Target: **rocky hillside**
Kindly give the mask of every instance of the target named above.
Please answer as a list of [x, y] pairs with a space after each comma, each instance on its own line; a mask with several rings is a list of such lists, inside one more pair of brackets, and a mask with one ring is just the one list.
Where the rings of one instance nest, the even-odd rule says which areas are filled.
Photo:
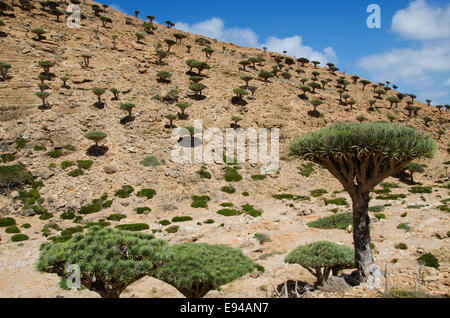
[[[14, 243], [13, 234], [0, 230], [0, 297], [53, 297], [57, 295], [84, 297], [97, 296], [89, 291], [73, 292], [60, 289], [56, 275], [38, 273], [34, 266], [41, 244], [61, 238], [61, 231], [95, 222], [109, 222], [113, 225], [144, 223], [156, 236], [172, 243], [187, 242], [219, 243], [239, 248], [266, 268], [264, 275], [245, 277], [225, 286], [222, 291], [207, 294], [212, 297], [263, 297], [272, 295], [273, 287], [288, 280], [302, 280], [313, 284], [313, 276], [298, 265], [285, 265], [284, 258], [289, 251], [301, 244], [328, 240], [352, 246], [351, 226], [344, 229], [321, 229], [310, 227], [306, 223], [323, 217], [349, 211], [351, 201], [338, 182], [325, 170], [317, 166], [287, 158], [287, 148], [293, 137], [342, 121], [390, 121], [412, 126], [434, 137], [440, 149], [433, 160], [418, 162], [426, 165], [424, 173], [414, 175], [415, 185], [404, 175], [386, 180], [391, 183], [372, 196], [373, 237], [375, 261], [382, 267], [389, 266], [391, 285], [410, 290], [415, 286], [418, 256], [430, 252], [439, 257], [440, 268], [425, 267], [420, 284], [421, 290], [436, 295], [450, 295], [448, 234], [450, 229], [448, 209], [449, 109], [432, 107], [405, 95], [397, 103], [394, 97], [403, 92], [389, 84], [367, 83], [332, 66], [304, 63], [286, 55], [221, 42], [157, 24], [153, 33], [143, 28], [144, 21], [106, 7], [96, 16], [90, 0], [83, 0], [80, 6], [83, 17], [80, 28], [69, 28], [64, 20], [32, 0], [33, 8], [15, 6], [0, 17], [0, 61], [9, 73], [0, 83], [0, 153], [3, 166], [21, 163], [35, 178], [34, 189], [7, 191], [0, 198], [0, 217], [12, 217], [27, 240]], [[201, 120], [204, 128], [229, 129], [233, 116], [241, 116], [241, 128], [280, 128], [280, 168], [278, 173], [262, 176], [259, 164], [238, 164], [240, 169], [224, 164], [177, 164], [172, 161], [171, 150], [175, 143], [167, 115], [180, 113], [177, 103], [190, 103], [185, 116], [173, 121], [177, 127], [193, 126], [195, 120]], [[144, 279], [129, 288], [125, 297], [176, 297], [180, 295], [174, 288], [153, 279]], [[190, 59], [206, 62], [211, 67], [202, 71], [204, 88], [199, 99], [190, 87], [198, 71], [185, 63]], [[108, 136], [100, 142], [104, 153], [91, 153], [93, 142], [83, 136], [90, 131], [102, 131]], [[237, 99], [235, 89], [245, 86], [244, 75], [252, 76], [249, 85], [257, 87], [256, 92]], [[363, 286], [341, 292], [348, 297], [377, 296], [376, 292], [367, 290]], [[266, 81], [260, 77], [262, 69], [272, 72], [276, 65], [282, 69]], [[177, 36], [182, 42], [171, 45], [169, 54], [159, 62], [158, 49], [167, 50]], [[313, 92], [304, 92], [299, 88], [313, 82], [320, 84]], [[226, 208], [240, 212], [231, 217], [216, 212]], [[209, 201], [197, 204], [191, 198], [195, 196], [209, 196]], [[169, 80], [158, 80], [157, 72], [171, 72]], [[120, 105], [133, 103], [132, 118]], [[186, 222], [171, 222], [175, 216], [190, 216]], [[312, 297], [337, 296], [317, 290]], [[119, 90], [118, 99], [114, 98], [111, 88]], [[314, 99], [322, 102], [314, 112]], [[405, 243], [408, 249], [397, 249], [399, 243]], [[396, 226], [408, 223], [408, 231]], [[171, 17], [156, 17], [161, 21]]]

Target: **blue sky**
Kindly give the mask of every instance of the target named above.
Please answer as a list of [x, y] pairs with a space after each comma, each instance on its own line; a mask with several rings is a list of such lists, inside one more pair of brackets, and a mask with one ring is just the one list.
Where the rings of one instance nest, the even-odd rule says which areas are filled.
[[[315, 1], [293, 0], [262, 0], [244, 1], [226, 0], [206, 1], [202, 0], [190, 1], [174, 0], [168, 1], [120, 0], [102, 1], [132, 16], [135, 9], [141, 11], [141, 18], [152, 14], [159, 23], [169, 20], [175, 23], [177, 28], [246, 46], [259, 47], [266, 46], [273, 51], [288, 50], [288, 54], [298, 57], [304, 56], [324, 62], [330, 61], [334, 63], [343, 71], [361, 76], [376, 82], [388, 80], [397, 85], [402, 92], [417, 94], [422, 101], [428, 98], [433, 99], [433, 104], [450, 104], [450, 1], [438, 0], [355, 0], [341, 1], [329, 0]], [[366, 10], [368, 5], [374, 3], [380, 6], [381, 12], [381, 28], [368, 29], [366, 22], [370, 14]]]

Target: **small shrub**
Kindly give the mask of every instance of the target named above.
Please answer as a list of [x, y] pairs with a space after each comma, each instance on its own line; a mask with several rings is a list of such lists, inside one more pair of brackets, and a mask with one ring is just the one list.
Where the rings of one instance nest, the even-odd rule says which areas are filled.
[[324, 189], [316, 189], [311, 191], [311, 196], [314, 197], [319, 197], [327, 193], [328, 193], [328, 191]]
[[395, 244], [394, 247], [397, 249], [405, 250], [409, 248], [408, 247], [407, 244], [403, 243], [397, 243], [399, 244]]
[[224, 177], [227, 182], [237, 182], [241, 181], [243, 177], [238, 173], [238, 169], [235, 167], [226, 167]]
[[229, 185], [227, 186], [225, 186], [221, 188], [221, 191], [229, 194], [232, 194], [236, 192], [236, 190], [233, 186]]
[[0, 227], [8, 227], [16, 225], [16, 222], [13, 218], [9, 217], [2, 217], [4, 218], [0, 218]]
[[254, 237], [257, 239], [260, 244], [263, 244], [267, 242], [271, 242], [269, 235], [264, 233], [255, 233]]
[[216, 212], [219, 214], [227, 217], [232, 216], [239, 215], [243, 213], [242, 211], [234, 209], [222, 209]]
[[144, 197], [148, 200], [153, 198], [154, 195], [156, 195], [156, 191], [154, 189], [150, 189], [151, 188], [147, 189], [143, 189], [136, 194], [137, 197]]
[[415, 187], [411, 187], [409, 190], [409, 192], [416, 194], [430, 193], [434, 192], [432, 190], [432, 187], [428, 186], [429, 187], [422, 187], [419, 186]]
[[178, 216], [173, 218], [172, 217], [172, 222], [175, 223], [190, 221], [194, 220], [191, 218], [193, 217], [187, 216]]
[[386, 219], [386, 215], [383, 213], [375, 213], [374, 215], [378, 220], [385, 219]]
[[311, 227], [323, 229], [340, 229], [344, 230], [348, 228], [348, 226], [353, 224], [353, 217], [351, 212], [347, 212], [349, 213], [345, 213], [335, 214], [327, 217], [321, 218], [315, 221], [307, 223], [308, 226]]
[[166, 232], [170, 234], [172, 234], [178, 232], [179, 228], [179, 226], [173, 226], [166, 228]]
[[11, 227], [7, 227], [5, 230], [5, 233], [13, 234], [16, 233], [20, 233], [20, 229], [16, 226], [9, 226]]
[[412, 228], [411, 227], [408, 223], [402, 223], [398, 225], [397, 228], [398, 229], [402, 229], [406, 231], [408, 231]]
[[123, 185], [121, 190], [116, 191], [115, 196], [121, 198], [127, 198], [134, 192], [134, 188], [128, 185]]
[[125, 218], [126, 218], [126, 215], [117, 213], [116, 214], [112, 214], [107, 217], [107, 220], [114, 221], [120, 221]]
[[337, 198], [335, 199], [325, 199], [324, 201], [325, 205], [333, 204], [341, 206], [349, 206], [349, 205], [346, 198]]
[[89, 170], [93, 164], [93, 161], [89, 160], [78, 160], [77, 163], [78, 168], [80, 169]]
[[72, 177], [76, 177], [84, 175], [84, 173], [82, 169], [75, 169], [71, 171], [67, 174]]
[[129, 224], [117, 225], [115, 228], [122, 230], [129, 231], [141, 231], [149, 229], [149, 228], [148, 224], [142, 223], [136, 223], [134, 224]]
[[298, 167], [298, 168], [301, 175], [305, 177], [309, 177], [314, 171], [314, 167], [315, 167], [314, 163], [305, 163]]
[[267, 176], [265, 175], [253, 175], [251, 176], [252, 180], [257, 181], [263, 180], [267, 178]]
[[28, 240], [30, 238], [27, 235], [23, 234], [16, 234], [14, 235], [10, 238], [12, 242], [19, 242]]
[[147, 207], [139, 207], [135, 209], [136, 213], [139, 214], [146, 214], [152, 211], [151, 208]]
[[210, 201], [210, 197], [208, 196], [195, 196], [192, 196], [193, 203], [192, 201], [191, 207], [196, 208], [208, 208], [208, 204], [206, 204]]
[[438, 259], [431, 253], [427, 253], [422, 255], [421, 255], [418, 260], [419, 262], [420, 263], [424, 265], [424, 266], [433, 267], [437, 269], [441, 266], [440, 265]]

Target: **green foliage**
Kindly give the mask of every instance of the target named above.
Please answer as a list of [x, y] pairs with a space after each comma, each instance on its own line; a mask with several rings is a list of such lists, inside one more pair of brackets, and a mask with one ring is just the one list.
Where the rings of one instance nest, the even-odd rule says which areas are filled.
[[266, 83], [270, 78], [275, 77], [275, 75], [271, 72], [265, 70], [261, 70], [259, 73], [258, 77], [263, 78]]
[[[78, 233], [64, 243], [48, 244], [43, 247], [36, 267], [40, 272], [55, 273], [62, 278], [67, 278], [70, 273], [65, 271], [66, 265], [77, 264], [80, 269], [81, 284], [105, 298], [119, 297], [121, 292], [136, 280], [148, 275], [153, 275], [155, 271], [166, 258], [167, 252], [167, 245], [164, 241], [155, 239], [151, 235], [143, 234], [136, 234], [130, 232], [92, 226], [85, 235]], [[90, 283], [95, 276], [95, 284]]]
[[136, 223], [134, 224], [129, 224], [117, 225], [115, 228], [122, 230], [129, 231], [138, 232], [136, 231], [141, 231], [149, 229], [149, 228], [148, 224], [142, 223]]
[[349, 206], [349, 205], [346, 198], [336, 198], [334, 199], [325, 199], [324, 201], [325, 205], [333, 204], [343, 206]]
[[5, 233], [13, 234], [16, 233], [20, 233], [20, 229], [16, 226], [9, 226], [11, 227], [7, 227], [5, 230]]
[[166, 226], [171, 224], [172, 223], [168, 220], [162, 220], [158, 223], [162, 225], [162, 226]]
[[204, 166], [202, 166], [196, 173], [200, 175], [200, 178], [205, 179], [211, 179], [211, 173], [208, 172], [206, 167]]
[[28, 223], [26, 223], [22, 225], [21, 228], [27, 229], [31, 228], [31, 225]]
[[194, 195], [195, 196], [192, 196], [193, 203], [192, 201], [191, 207], [196, 208], [208, 208], [208, 204], [207, 203], [211, 200], [209, 196], [198, 196]]
[[325, 189], [315, 189], [310, 192], [312, 197], [319, 197], [329, 192]]
[[33, 179], [32, 175], [27, 171], [24, 165], [20, 164], [8, 166], [0, 166], [0, 192], [8, 191], [14, 189], [18, 187], [22, 187], [27, 184], [31, 183]]
[[262, 233], [255, 233], [254, 236], [258, 241], [261, 244], [263, 244], [267, 242], [271, 242], [271, 240], [268, 234]]
[[174, 233], [178, 232], [179, 228], [179, 226], [170, 226], [172, 227], [168, 227], [166, 230], [166, 232], [170, 234], [174, 234]]
[[134, 192], [134, 188], [132, 186], [128, 185], [123, 185], [121, 189], [115, 192], [115, 196], [121, 198], [127, 198]]
[[352, 213], [348, 212], [349, 213], [345, 213], [335, 214], [327, 217], [321, 218], [315, 221], [306, 224], [310, 227], [324, 229], [340, 229], [344, 230], [348, 228], [348, 226], [353, 224], [353, 218]]
[[321, 285], [323, 281], [328, 279], [330, 272], [333, 271], [333, 274], [344, 269], [350, 269], [355, 267], [355, 261], [353, 249], [343, 245], [336, 244], [332, 242], [324, 241], [319, 241], [304, 246], [300, 246], [292, 251], [286, 256], [285, 261], [287, 263], [294, 264], [298, 264], [305, 268], [317, 278], [317, 284]]
[[72, 177], [76, 177], [84, 175], [84, 173], [82, 169], [75, 169], [71, 171], [67, 174]]
[[54, 149], [54, 150], [47, 152], [46, 155], [52, 158], [57, 158], [61, 157], [63, 153], [62, 149]]
[[27, 235], [23, 234], [16, 234], [14, 235], [10, 238], [12, 242], [19, 242], [28, 240], [30, 238]]
[[62, 213], [60, 216], [61, 219], [70, 220], [75, 218], [75, 212], [73, 210], [69, 210], [67, 211]]
[[379, 206], [375, 206], [369, 207], [368, 211], [371, 212], [383, 212], [385, 210], [385, 206], [381, 206], [383, 205]]
[[77, 163], [78, 168], [80, 169], [89, 170], [93, 164], [93, 161], [89, 160], [78, 160]]
[[93, 131], [89, 132], [84, 135], [85, 137], [86, 138], [95, 142], [96, 144], [107, 137], [107, 134], [99, 131]]
[[383, 213], [375, 213], [374, 215], [378, 220], [385, 219], [386, 219], [386, 215]]
[[159, 166], [162, 164], [157, 160], [158, 159], [154, 156], [147, 156], [149, 157], [145, 157], [140, 163], [142, 165], [146, 167], [153, 166], [151, 167]]
[[229, 167], [225, 167], [225, 173], [224, 177], [227, 182], [237, 182], [241, 181], [243, 177], [238, 173], [238, 168], [236, 167], [231, 167], [227, 166]]
[[403, 243], [397, 243], [399, 244], [395, 244], [394, 247], [397, 249], [405, 250], [409, 248], [408, 247], [407, 244]]
[[411, 230], [411, 226], [407, 223], [402, 223], [398, 225], [397, 228], [397, 229], [401, 229], [407, 231]]
[[376, 199], [381, 200], [398, 200], [400, 198], [406, 198], [406, 195], [404, 194], [386, 194], [388, 195], [384, 195], [376, 196]]
[[67, 169], [69, 167], [74, 165], [75, 163], [71, 161], [62, 161], [60, 165], [63, 170]]
[[344, 158], [349, 160], [361, 153], [382, 153], [386, 161], [395, 158], [396, 162], [400, 162], [412, 158], [425, 157], [429, 158], [434, 156], [437, 148], [435, 142], [431, 137], [420, 132], [412, 128], [402, 126], [398, 124], [393, 124], [382, 122], [367, 122], [363, 123], [339, 123], [322, 129], [318, 131], [307, 133], [300, 137], [292, 141], [290, 146], [291, 156], [295, 156], [305, 160], [316, 161], [325, 160], [334, 156], [344, 154]]
[[151, 208], [147, 207], [139, 207], [135, 209], [136, 213], [139, 214], [146, 214], [152, 211]]
[[185, 243], [186, 244], [177, 245], [170, 247], [170, 260], [166, 262], [157, 272], [157, 278], [175, 287], [184, 295], [188, 298], [203, 298], [210, 290], [219, 289], [221, 285], [229, 283], [259, 267], [249, 258], [243, 254], [240, 250], [221, 245]]
[[236, 190], [233, 186], [229, 185], [227, 186], [225, 186], [221, 188], [221, 191], [229, 194], [232, 194], [236, 192]]
[[267, 175], [253, 175], [251, 176], [252, 180], [256, 181], [260, 181], [266, 179], [267, 177]]
[[409, 192], [416, 194], [421, 193], [419, 194], [428, 193], [432, 193], [432, 187], [428, 186], [424, 187], [418, 186], [414, 187], [411, 187], [409, 190]]
[[247, 214], [253, 217], [257, 217], [261, 216], [263, 212], [260, 210], [255, 210], [253, 205], [245, 204], [246, 205], [242, 205], [242, 210]]
[[118, 213], [114, 213], [116, 214], [112, 214], [107, 217], [107, 220], [114, 221], [120, 221], [125, 218], [126, 218], [126, 215]]
[[305, 177], [309, 177], [314, 171], [314, 167], [315, 167], [314, 163], [309, 162], [307, 163], [303, 163], [298, 169], [301, 175]]
[[243, 213], [242, 211], [235, 209], [231, 209], [225, 208], [227, 209], [222, 209], [216, 212], [219, 214], [227, 217], [232, 216], [239, 215]]
[[430, 296], [420, 291], [410, 291], [396, 288], [392, 288], [389, 293], [384, 295], [384, 297], [389, 298], [430, 298]]
[[178, 216], [173, 218], [172, 217], [172, 222], [175, 223], [190, 221], [194, 220], [191, 218], [193, 217], [187, 216]]
[[6, 163], [11, 162], [15, 160], [15, 155], [12, 153], [5, 153], [0, 155], [0, 158], [3, 163]]
[[427, 253], [422, 255], [421, 255], [418, 260], [418, 261], [426, 266], [431, 267], [433, 267], [437, 269], [440, 267], [439, 260], [431, 253]]
[[136, 195], [138, 197], [145, 197], [147, 199], [151, 199], [156, 193], [157, 192], [153, 189], [149, 189], [151, 188], [147, 189], [143, 189], [139, 191]]
[[301, 200], [304, 201], [310, 201], [310, 197], [306, 196], [297, 195], [289, 194], [277, 194], [272, 196], [278, 200], [283, 200], [283, 199], [295, 201]]

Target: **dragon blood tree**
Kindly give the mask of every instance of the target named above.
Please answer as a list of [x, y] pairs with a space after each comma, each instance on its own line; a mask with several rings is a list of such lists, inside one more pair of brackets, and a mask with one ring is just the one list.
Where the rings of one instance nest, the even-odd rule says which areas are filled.
[[356, 270], [353, 274], [358, 282], [366, 282], [378, 279], [380, 272], [372, 257], [370, 245], [370, 235], [368, 207], [369, 203], [369, 194], [381, 181], [403, 169], [406, 165], [415, 159], [423, 157], [432, 159], [437, 149], [435, 142], [431, 137], [412, 128], [385, 122], [371, 122], [369, 123], [339, 123], [315, 132], [311, 132], [293, 140], [290, 145], [290, 155], [304, 160], [308, 160], [318, 164], [330, 171], [333, 176], [338, 179], [350, 196], [353, 203], [353, 235], [355, 251], [355, 260]]
[[195, 243], [187, 243], [170, 247], [169, 260], [162, 266], [158, 269], [155, 277], [173, 286], [188, 298], [202, 298], [211, 290], [219, 289], [220, 286], [231, 282], [257, 269], [262, 270], [261, 266], [255, 263], [240, 250], [222, 245], [215, 245]]
[[166, 242], [155, 238], [151, 235], [101, 227], [93, 225], [86, 234], [78, 233], [66, 242], [48, 244], [43, 247], [37, 263], [37, 268], [39, 272], [55, 273], [62, 278], [66, 279], [72, 274], [67, 272], [67, 266], [72, 264], [79, 266], [80, 284], [97, 293], [103, 298], [118, 298], [125, 288], [134, 282], [148, 275], [152, 276], [165, 260], [167, 256], [168, 246]]

